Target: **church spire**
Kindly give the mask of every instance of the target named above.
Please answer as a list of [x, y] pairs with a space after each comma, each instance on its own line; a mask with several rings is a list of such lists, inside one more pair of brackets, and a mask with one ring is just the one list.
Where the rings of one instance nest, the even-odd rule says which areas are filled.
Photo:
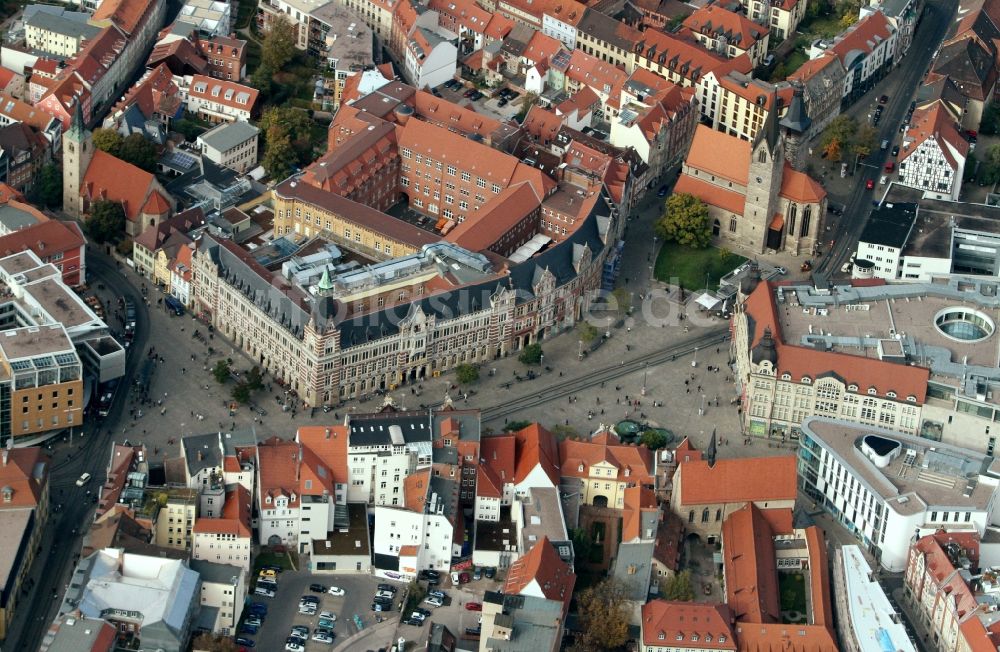
[[78, 95], [74, 101], [74, 107], [71, 125], [66, 135], [77, 142], [82, 142], [84, 138], [84, 132], [86, 128], [82, 111], [81, 101]]
[[717, 452], [716, 429], [713, 427], [711, 438], [705, 453], [705, 459], [707, 460], [709, 468], [713, 468], [715, 464]]

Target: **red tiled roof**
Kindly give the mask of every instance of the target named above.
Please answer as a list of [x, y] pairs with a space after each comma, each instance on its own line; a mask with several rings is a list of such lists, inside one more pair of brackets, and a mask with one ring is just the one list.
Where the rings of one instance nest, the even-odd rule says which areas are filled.
[[655, 482], [652, 474], [653, 464], [653, 453], [644, 445], [634, 445], [622, 444], [616, 436], [606, 432], [597, 435], [588, 441], [566, 439], [560, 442], [561, 473], [565, 477], [589, 478], [592, 466], [605, 462], [613, 466], [617, 470], [613, 479], [619, 482], [625, 482], [643, 485], [651, 485]]
[[574, 50], [570, 58], [569, 63], [565, 71], [567, 78], [590, 87], [596, 92], [610, 95], [613, 89], [620, 86], [629, 76], [624, 70], [580, 50]]
[[[231, 81], [218, 79], [201, 75], [194, 75], [189, 86], [188, 95], [227, 106], [234, 109], [246, 111], [252, 111], [256, 103], [259, 93], [257, 89]], [[241, 96], [246, 98], [245, 102], [238, 101]]]
[[511, 434], [485, 437], [480, 442], [480, 459], [476, 489], [479, 496], [497, 498], [502, 497], [502, 490], [505, 483], [514, 483], [515, 477], [516, 445], [515, 437]]
[[533, 423], [528, 426], [514, 433], [516, 444], [516, 467], [514, 477], [514, 483], [520, 483], [524, 481], [533, 469], [540, 466], [555, 487], [559, 485], [559, 451], [554, 436], [546, 429], [537, 423]]
[[675, 449], [675, 458], [678, 463], [686, 461], [701, 460], [702, 456], [701, 452], [695, 448], [688, 437], [685, 437], [679, 445]]
[[541, 32], [535, 31], [532, 36], [521, 55], [526, 60], [532, 63], [546, 62], [562, 48], [562, 42]]
[[773, 284], [765, 281], [760, 283], [745, 301], [745, 312], [753, 318], [755, 329], [752, 337], [751, 348], [757, 344], [767, 328], [771, 330], [777, 350], [777, 376], [788, 373], [797, 381], [804, 377], [814, 380], [825, 374], [834, 374], [846, 384], [854, 384], [866, 393], [870, 387], [876, 390], [876, 396], [885, 397], [890, 391], [905, 400], [910, 396], [914, 396], [916, 405], [922, 405], [925, 401], [930, 370], [924, 367], [904, 365], [845, 353], [819, 350], [786, 343], [782, 341]]
[[[30, 249], [43, 259], [56, 253], [67, 252], [84, 246], [86, 242], [76, 223], [66, 223], [55, 220], [46, 220], [0, 237], [0, 256], [4, 256]], [[18, 202], [8, 202], [12, 205]]]
[[332, 483], [348, 485], [349, 478], [347, 454], [348, 440], [348, 427], [341, 425], [330, 426], [303, 426], [298, 428], [296, 438], [304, 446], [314, 452], [319, 461], [332, 472]]
[[810, 591], [811, 595], [810, 607], [813, 619], [813, 624], [824, 626], [833, 631], [833, 616], [831, 600], [831, 590], [829, 578], [829, 569], [826, 544], [823, 531], [818, 527], [814, 525], [805, 528], [806, 537], [809, 554]]
[[736, 628], [739, 652], [841, 652], [828, 628], [822, 626], [801, 624], [795, 625], [780, 623], [750, 623], [738, 622]]
[[750, 142], [713, 129], [706, 125], [698, 124], [686, 159], [685, 164], [698, 170], [726, 179], [743, 186], [747, 185], [750, 165], [751, 147]]
[[[273, 501], [276, 496], [284, 496], [289, 497], [289, 506], [298, 507], [300, 497], [298, 492], [299, 478], [299, 454], [300, 446], [295, 442], [282, 440], [277, 437], [273, 437], [261, 443], [257, 446], [258, 470], [258, 490], [261, 497], [261, 510], [266, 508], [265, 497], [270, 496]], [[294, 500], [290, 499], [294, 495]]]
[[731, 625], [733, 618], [728, 606], [723, 604], [683, 602], [656, 599], [648, 602], [641, 607], [641, 628], [643, 645], [651, 647], [692, 648], [702, 650], [736, 650], [736, 640]]
[[709, 5], [699, 8], [683, 22], [683, 26], [693, 32], [706, 34], [715, 39], [720, 34], [725, 34], [729, 43], [743, 50], [747, 50], [755, 43], [767, 34], [767, 29], [753, 22], [743, 14], [735, 13], [717, 5]]
[[170, 210], [170, 205], [159, 192], [154, 190], [149, 196], [141, 211], [145, 215], [156, 215], [165, 216]]
[[[550, 110], [536, 104], [531, 107], [528, 112], [522, 125], [525, 131], [545, 143], [552, 142], [562, 127], [563, 119]], [[583, 89], [593, 95], [589, 88]]]
[[251, 524], [251, 500], [249, 492], [245, 487], [238, 484], [234, 490], [226, 492], [225, 502], [221, 516], [217, 518], [197, 518], [194, 525], [193, 532], [197, 534], [226, 534], [235, 536], [239, 538], [248, 538], [252, 537]]
[[153, 187], [154, 179], [153, 175], [135, 166], [101, 150], [95, 151], [81, 183], [80, 194], [92, 201], [109, 200], [121, 203], [128, 219], [133, 222], [137, 220], [149, 194]]
[[724, 210], [742, 216], [745, 208], [745, 196], [733, 190], [725, 189], [696, 177], [686, 174], [682, 174], [675, 185], [674, 194], [687, 193], [699, 198], [707, 204]]
[[423, 513], [430, 482], [430, 469], [422, 469], [411, 474], [404, 479], [404, 507], [412, 512]]
[[138, 0], [103, 0], [91, 18], [91, 22], [96, 24], [102, 21], [109, 20], [129, 35], [133, 35], [140, 23], [148, 8], [154, 4]]
[[[780, 608], [775, 553], [772, 530], [760, 510], [752, 502], [728, 516], [722, 526], [723, 559], [727, 602], [737, 620], [748, 623], [780, 623]], [[763, 471], [753, 471], [764, 476]]]
[[787, 198], [800, 203], [819, 203], [825, 198], [827, 193], [820, 183], [805, 173], [793, 169], [787, 161], [784, 163], [782, 180], [779, 192], [779, 196]]
[[[2, 453], [7, 459], [0, 465], [0, 487], [12, 489], [11, 502], [3, 502], [4, 508], [21, 507], [38, 507], [44, 488], [47, 483], [50, 469], [49, 461], [40, 447], [27, 447], [23, 448], [4, 449]], [[35, 477], [36, 469], [40, 469], [41, 477]]]
[[680, 477], [681, 505], [720, 504], [747, 502], [794, 501], [797, 495], [796, 472], [796, 458], [793, 454], [788, 456], [718, 460], [712, 468], [706, 459], [679, 463], [677, 471]]
[[[530, 551], [513, 563], [508, 572], [503, 591], [506, 595], [518, 595], [535, 582], [537, 589], [545, 598], [564, 602], [564, 615], [571, 600], [576, 577], [569, 565], [562, 561], [548, 537], [543, 535]], [[529, 594], [535, 595], [534, 591]]]
[[622, 541], [628, 542], [641, 538], [645, 538], [642, 530], [642, 512], [660, 512], [653, 490], [640, 486], [626, 487], [624, 494], [622, 518]]
[[453, 229], [447, 233], [445, 239], [470, 251], [476, 252], [491, 249], [510, 231], [511, 226], [540, 209], [542, 198], [536, 194], [530, 183], [525, 182], [520, 184], [509, 186], [493, 197], [477, 211], [471, 213]]
[[920, 144], [929, 139], [936, 141], [939, 148], [953, 171], [957, 171], [959, 163], [956, 158], [956, 153], [964, 159], [968, 156], [969, 143], [960, 133], [953, 118], [946, 108], [939, 101], [928, 107], [915, 110], [904, 138], [906, 146], [900, 154], [898, 162], [904, 162], [916, 151]]
[[885, 15], [879, 11], [875, 11], [851, 26], [829, 49], [840, 58], [843, 65], [847, 66], [846, 57], [851, 51], [858, 50], [870, 54], [877, 46], [879, 42], [884, 41], [890, 38], [892, 31], [891, 25]]

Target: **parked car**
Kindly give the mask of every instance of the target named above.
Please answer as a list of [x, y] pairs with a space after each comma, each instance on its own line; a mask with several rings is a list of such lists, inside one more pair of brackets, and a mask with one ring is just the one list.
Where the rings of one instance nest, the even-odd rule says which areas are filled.
[[466, 90], [463, 94], [464, 99], [465, 98], [471, 98], [474, 93], [479, 92], [474, 89], [475, 88], [471, 88]]
[[321, 611], [319, 614], [319, 618], [322, 620], [327, 620], [333, 622], [337, 621], [337, 615], [330, 611]]
[[465, 633], [470, 636], [479, 636], [481, 633], [481, 626], [474, 627], [468, 627], [465, 629]]
[[669, 189], [667, 185], [663, 185], [658, 189], [657, 193], [657, 197], [662, 197], [660, 198], [667, 196]]
[[386, 605], [374, 602], [371, 605], [371, 610], [377, 612], [382, 612], [390, 610], [390, 605]]
[[498, 102], [498, 107], [502, 107], [507, 105], [508, 101], [505, 97], [501, 97]]
[[895, 168], [895, 163], [892, 161], [890, 161], [886, 163], [885, 167], [885, 171], [888, 172], [893, 172]]
[[459, 583], [462, 584], [468, 583], [471, 579], [471, 578], [468, 572], [463, 572], [459, 574]]
[[893, 157], [897, 157], [899, 153], [899, 147], [898, 145], [893, 147], [891, 151], [891, 154]]
[[271, 598], [275, 597], [275, 591], [264, 587], [259, 586], [254, 589], [254, 595], [262, 597]]
[[884, 151], [884, 150], [888, 149], [889, 145], [889, 140], [885, 139], [884, 138], [881, 142], [880, 149]]
[[320, 602], [320, 598], [314, 595], [303, 595], [301, 599], [300, 598], [300, 603], [304, 603], [308, 602], [310, 603], [317, 604]]
[[305, 652], [305, 647], [296, 643], [287, 642], [284, 648], [286, 652]]
[[493, 579], [496, 573], [496, 568], [494, 567], [487, 567], [485, 570], [485, 574], [486, 578], [491, 579]]
[[482, 577], [482, 569], [478, 567], [477, 566], [474, 570], [473, 575], [473, 580], [479, 581]]
[[343, 589], [336, 586], [331, 586], [327, 591], [328, 595], [339, 596], [344, 596], [345, 592]]
[[775, 60], [775, 56], [773, 54], [769, 54], [764, 58], [763, 63], [763, 65], [768, 67], [772, 65], [773, 64]]
[[870, 190], [874, 189], [874, 179], [870, 179], [866, 181], [866, 190]]
[[469, 611], [482, 611], [482, 604], [477, 602], [469, 602], [465, 604], [465, 609]]
[[244, 637], [237, 637], [234, 642], [238, 645], [242, 645], [249, 648], [255, 648], [255, 642], [253, 639], [249, 639]]
[[82, 487], [90, 481], [91, 477], [91, 473], [83, 473], [76, 482], [76, 486]]
[[294, 625], [291, 629], [291, 635], [294, 636], [304, 637], [308, 637], [310, 632], [309, 627], [305, 625]]
[[377, 585], [377, 591], [388, 591], [393, 593], [397, 593], [397, 587], [393, 586], [392, 584], [381, 583]]
[[276, 573], [273, 569], [267, 568], [262, 568], [259, 573], [259, 578], [276, 578]]
[[315, 605], [307, 603], [304, 603], [299, 605], [298, 613], [311, 616], [316, 614], [317, 609]]
[[325, 593], [328, 589], [322, 585], [317, 583], [309, 584], [309, 590], [314, 591], [320, 593]]
[[250, 615], [244, 620], [244, 624], [250, 625], [256, 627], [260, 627], [263, 623], [263, 619], [259, 616], [254, 615]]
[[882, 105], [886, 105], [889, 100], [889, 96], [887, 95], [882, 95], [879, 99], [879, 104]]
[[375, 597], [378, 598], [393, 599], [394, 595], [392, 592], [380, 590], [376, 592]]
[[474, 92], [473, 93], [469, 98], [472, 101], [477, 101], [481, 99], [485, 96], [478, 90]]
[[443, 591], [437, 590], [430, 590], [427, 595], [431, 597], [435, 597], [443, 600], [448, 596]]
[[334, 635], [331, 633], [317, 633], [312, 636], [313, 641], [325, 644], [332, 644], [334, 641]]
[[419, 627], [423, 625], [424, 621], [419, 619], [413, 618], [412, 616], [401, 621], [401, 623], [412, 626]]
[[421, 621], [422, 623], [426, 618], [426, 616], [425, 616], [421, 613], [415, 611], [410, 614], [410, 619], [416, 619]]
[[438, 577], [431, 577], [426, 579], [428, 586], [436, 586], [440, 585], [440, 578]]
[[252, 602], [249, 607], [249, 611], [251, 614], [266, 615], [268, 610], [267, 605], [263, 603], [257, 602]]
[[239, 629], [240, 634], [252, 635], [256, 635], [259, 630], [259, 625], [255, 625], [251, 624], [245, 622]]
[[415, 607], [414, 612], [421, 614], [425, 617], [429, 617], [433, 614], [432, 613], [431, 611], [420, 607]]
[[332, 629], [335, 624], [332, 620], [326, 618], [320, 617], [317, 624], [319, 628], [328, 629]]
[[424, 579], [439, 578], [439, 572], [434, 570], [429, 569], [421, 570], [417, 577], [420, 579]]
[[443, 603], [442, 599], [434, 596], [429, 596], [423, 600], [423, 603], [428, 604], [434, 607], [442, 607]]

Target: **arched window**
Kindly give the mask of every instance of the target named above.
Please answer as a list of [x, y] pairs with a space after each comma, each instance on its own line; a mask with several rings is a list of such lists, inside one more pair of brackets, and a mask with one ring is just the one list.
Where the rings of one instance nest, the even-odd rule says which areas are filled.
[[715, 521], [717, 522], [721, 521], [722, 514], [722, 510], [717, 508], [715, 516]]
[[709, 520], [709, 510], [708, 508], [704, 508], [702, 514], [701, 522], [706, 524]]
[[788, 236], [794, 236], [795, 229], [795, 225], [797, 214], [797, 205], [793, 203], [794, 204], [790, 204], [789, 212], [788, 229]]
[[689, 511], [688, 519], [688, 523], [694, 523], [695, 519], [695, 514], [694, 510], [690, 510], [692, 511]]
[[765, 163], [767, 160], [767, 153], [766, 148], [762, 147], [760, 151], [759, 150], [758, 161], [761, 163]]
[[804, 213], [800, 233], [805, 236], [809, 236], [809, 231], [811, 215], [811, 206], [805, 206]]
[[730, 221], [729, 228], [730, 232], [736, 232], [737, 224], [737, 218], [735, 215], [731, 216]]

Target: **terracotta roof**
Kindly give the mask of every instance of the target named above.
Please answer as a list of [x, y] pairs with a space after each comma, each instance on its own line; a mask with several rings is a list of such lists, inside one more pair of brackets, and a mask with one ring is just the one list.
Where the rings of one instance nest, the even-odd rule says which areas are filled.
[[559, 484], [559, 450], [554, 437], [549, 431], [537, 423], [533, 423], [514, 433], [516, 444], [516, 466], [514, 480], [516, 484], [523, 482], [534, 469], [540, 467], [556, 488]]
[[547, 62], [554, 55], [561, 50], [563, 46], [562, 42], [541, 32], [536, 31], [532, 36], [521, 56], [526, 60], [532, 63]]
[[684, 535], [684, 525], [679, 516], [669, 510], [665, 510], [664, 516], [658, 527], [654, 544], [653, 559], [672, 570], [680, 570], [681, 554]]
[[170, 210], [169, 204], [159, 191], [154, 191], [149, 196], [141, 211], [142, 214], [149, 215], [158, 215], [165, 216]]
[[135, 166], [101, 150], [96, 149], [81, 182], [80, 194], [92, 201], [109, 200], [121, 203], [128, 219], [134, 222], [138, 219], [148, 195], [153, 188], [154, 180], [153, 175]]
[[[552, 142], [555, 138], [563, 124], [563, 119], [550, 110], [542, 107], [538, 104], [531, 106], [522, 125], [525, 131], [545, 143]], [[593, 95], [589, 88], [583, 89]]]
[[687, 174], [682, 174], [675, 185], [673, 192], [690, 194], [701, 199], [707, 204], [717, 207], [729, 212], [742, 216], [745, 208], [746, 197], [738, 192], [724, 188]]
[[640, 486], [625, 488], [622, 515], [622, 541], [632, 541], [639, 538], [644, 538], [641, 529], [643, 512], [660, 512], [653, 490]]
[[493, 248], [510, 231], [511, 227], [530, 215], [540, 210], [542, 198], [537, 195], [530, 183], [525, 182], [507, 187], [498, 195], [493, 196], [477, 211], [470, 212], [463, 221], [446, 234], [445, 239], [470, 251], [477, 252]]
[[693, 445], [688, 437], [685, 437], [679, 445], [675, 449], [675, 458], [678, 463], [686, 461], [701, 460], [702, 458], [702, 453], [697, 449]]
[[736, 639], [731, 626], [733, 617], [726, 604], [682, 602], [657, 599], [648, 602], [641, 607], [641, 628], [643, 645], [651, 647], [692, 648], [703, 650], [736, 650]]
[[483, 437], [480, 444], [480, 462], [478, 466], [478, 472], [476, 489], [479, 496], [497, 498], [502, 497], [502, 490], [505, 483], [515, 483], [516, 441], [514, 435], [510, 434], [496, 436]]
[[321, 463], [332, 472], [332, 480], [334, 484], [349, 484], [349, 478], [347, 452], [348, 444], [348, 427], [343, 425], [334, 425], [330, 426], [303, 426], [298, 428], [296, 438], [304, 446], [314, 452]]
[[186, 234], [196, 228], [205, 224], [204, 213], [200, 207], [196, 207], [181, 212], [160, 222], [156, 227], [147, 227], [135, 238], [134, 242], [152, 252], [156, 252], [172, 236], [176, 233]]
[[157, 113], [170, 117], [175, 117], [183, 104], [181, 91], [173, 81], [173, 74], [166, 64], [161, 63], [128, 91], [126, 95], [112, 109], [113, 114], [124, 110], [133, 104], [137, 105], [145, 118], [150, 119], [155, 117]]
[[718, 460], [712, 468], [706, 459], [679, 463], [676, 473], [679, 477], [681, 505], [720, 504], [747, 502], [794, 501], [797, 494], [796, 469], [796, 457], [792, 455], [773, 457], [728, 459]]
[[805, 82], [838, 60], [836, 56], [831, 53], [827, 53], [815, 59], [808, 60], [794, 72], [787, 77], [787, 80], [795, 80]]
[[686, 165], [707, 173], [732, 181], [743, 186], [747, 185], [750, 165], [751, 149], [751, 142], [724, 133], [702, 124], [698, 124], [685, 163]]
[[748, 74], [752, 69], [752, 63], [744, 54], [730, 61], [718, 54], [710, 52], [692, 39], [667, 33], [654, 29], [646, 29], [633, 41], [635, 52], [642, 57], [663, 65], [666, 70], [673, 71], [688, 80], [696, 81], [709, 72], [716, 71], [719, 77], [730, 70], [735, 69]]
[[960, 624], [959, 629], [967, 647], [968, 652], [996, 652], [1000, 647], [1000, 627], [995, 621], [988, 629], [980, 618], [976, 617], [967, 618]]
[[818, 527], [814, 525], [804, 528], [809, 552], [809, 566], [810, 580], [809, 585], [811, 597], [810, 604], [813, 624], [824, 626], [832, 631], [834, 626], [833, 618], [827, 549], [823, 531]]
[[11, 488], [11, 501], [2, 503], [4, 508], [29, 507], [37, 507], [48, 479], [50, 467], [48, 458], [39, 447], [27, 447], [23, 448], [4, 449], [1, 454], [7, 457], [0, 466], [0, 486], [4, 489]]
[[615, 88], [621, 86], [629, 76], [624, 70], [580, 50], [574, 50], [571, 56], [565, 73], [568, 78], [577, 82], [588, 86], [598, 93], [610, 95]]
[[237, 110], [252, 111], [256, 103], [259, 93], [257, 89], [231, 81], [218, 79], [201, 75], [194, 75], [188, 89], [188, 95], [230, 107]]
[[430, 483], [430, 469], [427, 468], [417, 471], [407, 476], [404, 480], [404, 506], [407, 510], [418, 513], [423, 513], [428, 494]]
[[300, 446], [295, 442], [282, 440], [277, 437], [273, 437], [259, 444], [257, 448], [258, 490], [261, 500], [261, 510], [266, 508], [265, 498], [269, 495], [273, 499], [278, 496], [285, 496], [289, 498], [289, 506], [298, 507], [300, 498], [298, 491], [299, 479], [299, 454]]
[[847, 57], [852, 51], [859, 50], [867, 54], [872, 53], [879, 43], [890, 38], [892, 31], [891, 25], [885, 15], [880, 10], [870, 14], [853, 25], [835, 41], [829, 50], [835, 53], [846, 67], [850, 66]]
[[514, 26], [514, 22], [501, 14], [494, 13], [484, 32], [485, 36], [492, 40], [499, 40], [504, 38], [510, 33]]
[[12, 200], [24, 202], [25, 198], [21, 192], [15, 189], [4, 182], [0, 182], [0, 204], [5, 204]]
[[560, 442], [561, 473], [563, 477], [590, 478], [591, 467], [602, 462], [610, 463], [616, 470], [614, 481], [632, 484], [649, 485], [654, 484], [653, 471], [653, 455], [646, 446], [622, 444], [618, 438], [612, 434], [605, 432], [592, 437], [589, 441], [566, 439]]
[[[737, 620], [747, 623], [776, 623], [780, 621], [780, 607], [773, 533], [768, 523], [755, 504], [751, 503], [728, 515], [722, 526], [723, 565], [727, 602]], [[764, 476], [763, 471], [753, 471]]]
[[929, 107], [916, 109], [904, 136], [904, 148], [900, 153], [899, 162], [904, 162], [913, 154], [922, 143], [929, 139], [935, 141], [953, 171], [957, 171], [959, 164], [956, 156], [961, 156], [963, 160], [968, 156], [969, 144], [965, 137], [960, 133], [955, 121], [947, 109], [940, 102], [936, 102]]
[[698, 9], [683, 22], [683, 26], [693, 32], [705, 34], [714, 39], [724, 35], [729, 44], [734, 45], [743, 50], [747, 50], [767, 34], [767, 29], [753, 22], [743, 14], [735, 13], [717, 5], [708, 5]]
[[736, 630], [739, 652], [832, 652], [840, 652], [840, 648], [827, 628], [816, 625], [773, 623], [737, 623]]
[[[533, 548], [511, 565], [502, 592], [508, 595], [519, 595], [533, 583], [545, 598], [563, 602], [565, 614], [571, 600], [576, 578], [569, 565], [562, 560], [547, 536], [543, 535]], [[533, 590], [526, 594], [537, 595]]]
[[827, 193], [820, 183], [805, 173], [793, 169], [787, 160], [784, 164], [782, 180], [779, 192], [779, 196], [787, 198], [800, 203], [819, 203], [825, 198]]
[[56, 118], [53, 114], [39, 107], [35, 107], [4, 92], [0, 92], [0, 113], [14, 121], [23, 122], [41, 131], [45, 131]]
[[5, 256], [29, 249], [35, 252], [40, 258], [44, 259], [56, 253], [67, 252], [85, 246], [86, 241], [77, 223], [66, 223], [55, 220], [46, 220], [0, 237], [0, 256]]
[[252, 537], [251, 524], [251, 498], [248, 490], [241, 485], [237, 485], [234, 489], [226, 492], [223, 510], [219, 518], [197, 518], [193, 529], [193, 533], [220, 534], [227, 534], [242, 538], [248, 538]]
[[930, 370], [924, 367], [905, 365], [845, 353], [819, 350], [786, 343], [782, 341], [773, 284], [765, 281], [760, 283], [745, 301], [744, 310], [753, 319], [754, 329], [750, 348], [756, 345], [763, 335], [765, 329], [770, 328], [777, 350], [777, 376], [788, 373], [797, 381], [804, 377], [814, 380], [826, 374], [833, 374], [847, 384], [855, 384], [864, 392], [873, 387], [877, 396], [888, 398], [887, 393], [893, 392], [904, 400], [913, 395], [916, 405], [922, 405], [925, 401]]
[[103, 0], [91, 18], [91, 22], [95, 24], [105, 21], [110, 21], [120, 28], [128, 35], [134, 34], [148, 8], [154, 7], [154, 3], [149, 3], [142, 0]]
[[175, 39], [170, 41], [157, 43], [153, 48], [147, 62], [147, 67], [152, 68], [157, 66], [174, 64], [174, 68], [170, 68], [175, 74], [203, 74], [208, 68], [208, 62], [195, 45], [187, 39]]
[[559, 115], [566, 115], [572, 113], [575, 109], [577, 112], [577, 120], [583, 119], [590, 114], [591, 110], [600, 103], [600, 99], [590, 86], [584, 85], [573, 95], [556, 106], [556, 113]]
[[473, 0], [430, 0], [428, 8], [453, 18], [457, 24], [473, 32], [480, 34], [484, 32], [491, 18], [492, 14], [481, 7]]

